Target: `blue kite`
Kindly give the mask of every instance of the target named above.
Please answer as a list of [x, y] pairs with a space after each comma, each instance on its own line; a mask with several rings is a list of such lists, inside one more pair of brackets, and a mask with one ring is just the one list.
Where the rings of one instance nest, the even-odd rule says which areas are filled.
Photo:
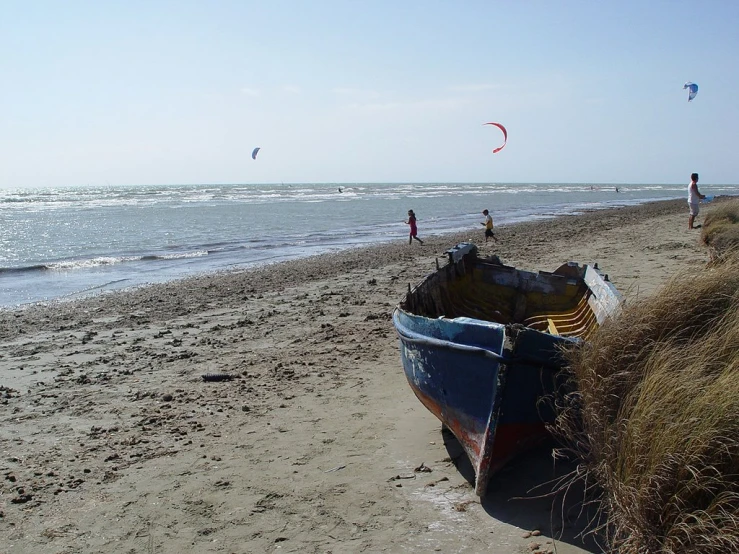
[[683, 88], [684, 89], [688, 89], [689, 91], [688, 102], [692, 101], [696, 96], [698, 91], [698, 85], [694, 83], [690, 82], [686, 82]]
[[255, 160], [260, 149], [260, 147], [256, 147], [252, 152], [252, 154], [251, 156], [253, 160]]

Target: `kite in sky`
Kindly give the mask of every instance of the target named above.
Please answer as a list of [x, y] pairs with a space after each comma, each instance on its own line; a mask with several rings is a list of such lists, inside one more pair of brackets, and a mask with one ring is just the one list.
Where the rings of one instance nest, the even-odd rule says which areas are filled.
[[696, 96], [698, 91], [698, 85], [694, 83], [690, 82], [686, 82], [683, 88], [684, 89], [688, 89], [689, 91], [688, 102], [692, 101]]
[[507, 140], [507, 131], [503, 125], [499, 123], [491, 122], [487, 122], [489, 123], [485, 123], [482, 125], [492, 125], [497, 127], [503, 132], [504, 140], [503, 144], [499, 147], [493, 150], [492, 152], [495, 153], [499, 152], [501, 150], [505, 147]]
[[251, 157], [255, 160], [260, 149], [260, 147], [256, 147], [252, 152]]

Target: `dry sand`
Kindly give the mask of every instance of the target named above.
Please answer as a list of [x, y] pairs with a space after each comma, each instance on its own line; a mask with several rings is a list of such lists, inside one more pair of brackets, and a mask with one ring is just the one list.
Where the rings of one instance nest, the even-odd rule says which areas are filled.
[[[0, 313], [0, 386], [0, 412], [0, 553], [337, 552], [554, 552], [563, 553], [594, 552], [595, 546], [577, 537], [577, 509], [560, 509], [559, 499], [515, 499], [555, 475], [549, 452], [539, 452], [515, 462], [492, 480], [489, 495], [481, 504], [465, 476], [464, 461], [435, 418], [414, 397], [404, 378], [390, 314], [408, 287], [433, 270], [435, 257], [460, 240], [475, 239], [484, 254], [497, 253], [505, 263], [528, 269], [552, 270], [565, 261], [597, 262], [630, 301], [651, 293], [677, 270], [701, 270], [708, 258], [696, 231], [688, 231], [685, 201], [670, 201], [498, 228], [499, 243], [484, 244], [482, 227], [461, 235], [427, 238], [424, 246], [400, 239], [392, 244], [306, 259], [252, 271], [201, 277], [73, 302]], [[234, 374], [232, 381], [203, 382], [202, 374]], [[413, 471], [422, 464], [432, 471]]]

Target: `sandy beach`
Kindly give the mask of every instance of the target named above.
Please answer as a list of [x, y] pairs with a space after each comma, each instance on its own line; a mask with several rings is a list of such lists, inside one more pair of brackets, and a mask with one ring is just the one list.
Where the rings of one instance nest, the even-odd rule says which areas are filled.
[[[697, 231], [688, 231], [686, 201], [676, 200], [496, 228], [499, 243], [484, 243], [482, 227], [457, 235], [425, 237], [419, 220], [419, 235], [426, 243], [409, 245], [404, 235], [392, 244], [315, 257], [254, 270], [201, 277], [65, 303], [0, 313], [0, 553], [334, 552], [577, 553], [598, 551], [595, 545], [576, 536], [583, 521], [556, 498], [528, 499], [549, 489], [529, 489], [556, 476], [549, 452], [538, 452], [516, 462], [495, 477], [483, 502], [475, 496], [452, 440], [442, 434], [440, 423], [418, 402], [405, 381], [390, 315], [406, 290], [435, 268], [435, 259], [457, 242], [473, 239], [484, 254], [497, 254], [506, 264], [533, 270], [552, 270], [568, 260], [598, 264], [630, 303], [652, 293], [678, 270], [701, 271], [709, 258]], [[203, 381], [207, 374], [234, 376], [230, 381]]]

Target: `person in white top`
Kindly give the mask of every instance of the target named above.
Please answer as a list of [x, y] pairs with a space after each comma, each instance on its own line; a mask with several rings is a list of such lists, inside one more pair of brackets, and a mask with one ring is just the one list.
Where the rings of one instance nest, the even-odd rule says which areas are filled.
[[695, 218], [699, 212], [699, 201], [705, 198], [705, 196], [699, 192], [697, 184], [699, 177], [698, 173], [691, 173], [691, 181], [688, 187], [688, 203], [690, 212], [688, 224], [689, 231], [700, 226], [694, 227]]

